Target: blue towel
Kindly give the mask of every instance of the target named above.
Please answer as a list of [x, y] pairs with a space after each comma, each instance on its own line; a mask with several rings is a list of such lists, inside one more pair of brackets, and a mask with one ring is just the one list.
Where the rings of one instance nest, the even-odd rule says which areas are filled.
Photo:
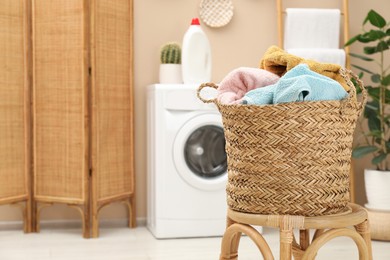
[[252, 104], [256, 105], [273, 104], [290, 102], [303, 101], [339, 100], [345, 98], [348, 94], [338, 82], [330, 78], [310, 70], [307, 64], [300, 64], [287, 72], [277, 83], [261, 88], [250, 91], [244, 96], [243, 101], [244, 104]]

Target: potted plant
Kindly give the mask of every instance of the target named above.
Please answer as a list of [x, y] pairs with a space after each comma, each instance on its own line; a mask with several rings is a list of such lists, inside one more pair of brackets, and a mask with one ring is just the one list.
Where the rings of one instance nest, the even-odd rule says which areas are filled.
[[168, 84], [172, 83], [177, 84], [183, 83], [182, 77], [181, 66], [181, 48], [179, 44], [174, 42], [170, 42], [161, 47], [160, 58], [161, 63], [160, 66], [159, 79], [160, 83], [164, 84]]
[[[390, 70], [389, 61], [390, 55], [389, 51], [390, 45], [390, 23], [374, 10], [370, 10], [367, 15], [363, 23], [363, 31], [349, 40], [346, 44], [346, 46], [359, 42], [362, 44], [364, 55], [350, 53], [351, 56], [370, 63], [375, 63], [376, 70], [370, 69], [355, 65], [351, 65], [361, 71], [359, 77], [363, 77], [364, 74], [369, 74], [372, 85], [366, 87], [369, 99], [364, 110], [365, 126], [360, 122], [360, 127], [363, 135], [357, 139], [357, 144], [353, 151], [352, 156], [355, 158], [360, 158], [368, 155], [372, 156], [371, 164], [373, 169], [365, 169], [365, 184], [368, 203], [367, 208], [378, 210], [385, 210], [390, 211], [390, 124]], [[358, 92], [362, 90], [357, 89]]]

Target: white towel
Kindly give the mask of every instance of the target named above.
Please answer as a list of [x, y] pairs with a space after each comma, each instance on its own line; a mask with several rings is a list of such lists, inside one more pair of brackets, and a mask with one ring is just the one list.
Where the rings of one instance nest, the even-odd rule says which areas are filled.
[[284, 43], [284, 49], [299, 48], [339, 48], [340, 20], [340, 9], [323, 9], [301, 8], [286, 8]]
[[337, 64], [343, 67], [345, 67], [346, 57], [345, 51], [342, 49], [319, 48], [307, 48], [305, 49], [298, 48], [294, 49], [286, 49], [287, 52], [294, 55], [307, 59], [315, 60], [315, 61], [323, 63], [328, 63]]

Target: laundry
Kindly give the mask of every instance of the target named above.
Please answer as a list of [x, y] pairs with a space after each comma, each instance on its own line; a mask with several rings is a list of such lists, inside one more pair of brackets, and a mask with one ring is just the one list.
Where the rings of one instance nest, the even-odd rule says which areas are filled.
[[311, 70], [307, 64], [300, 64], [287, 72], [277, 83], [266, 87], [257, 89], [250, 91], [244, 96], [243, 101], [244, 104], [256, 105], [273, 104], [290, 102], [303, 101], [339, 100], [345, 98], [348, 94], [338, 82]]
[[275, 74], [262, 69], [245, 67], [240, 67], [230, 72], [221, 82], [218, 88], [217, 100], [222, 104], [237, 104], [241, 103], [243, 97], [248, 91], [259, 88], [274, 84], [278, 81], [280, 77]]
[[285, 51], [291, 54], [301, 57], [305, 59], [309, 59], [314, 60], [318, 62], [337, 64], [341, 66], [345, 66], [346, 60], [346, 55], [345, 50], [341, 49], [321, 48], [295, 48], [293, 49], [285, 49]]
[[311, 70], [335, 80], [340, 83], [343, 88], [347, 91], [350, 89], [345, 80], [339, 72], [341, 66], [335, 64], [321, 63], [311, 60], [306, 60], [297, 56], [288, 53], [276, 46], [271, 46], [266, 52], [263, 57], [260, 63], [260, 68], [269, 71], [278, 75], [283, 76], [286, 72], [290, 70], [299, 64], [303, 63], [308, 65]]

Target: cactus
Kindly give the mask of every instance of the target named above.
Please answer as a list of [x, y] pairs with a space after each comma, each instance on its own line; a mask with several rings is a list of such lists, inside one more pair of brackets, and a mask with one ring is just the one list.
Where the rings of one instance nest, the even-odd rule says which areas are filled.
[[170, 64], [180, 64], [181, 62], [181, 49], [180, 45], [174, 42], [172, 42], [164, 45], [161, 49], [161, 63], [165, 64], [169, 63]]

